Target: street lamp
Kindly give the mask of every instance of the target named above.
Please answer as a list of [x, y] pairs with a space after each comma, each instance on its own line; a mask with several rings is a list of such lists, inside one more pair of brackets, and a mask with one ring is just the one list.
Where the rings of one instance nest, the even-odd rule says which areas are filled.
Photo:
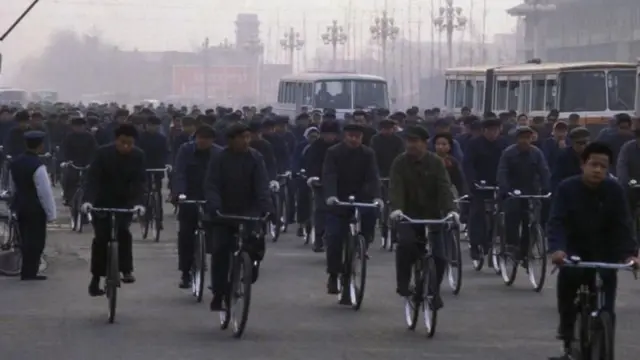
[[383, 74], [386, 79], [387, 65], [387, 45], [389, 41], [394, 41], [397, 37], [399, 33], [399, 28], [396, 26], [393, 18], [388, 16], [387, 10], [383, 11], [381, 18], [377, 16], [374, 20], [374, 24], [370, 26], [370, 30], [373, 40], [379, 41], [382, 51]]
[[332, 45], [332, 66], [333, 70], [336, 70], [337, 52], [337, 45], [343, 45], [347, 42], [348, 38], [344, 31], [343, 27], [338, 25], [338, 21], [333, 19], [332, 25], [326, 27], [326, 32], [321, 35], [321, 38], [326, 45]]
[[283, 49], [289, 52], [289, 62], [291, 66], [293, 72], [294, 57], [294, 53], [296, 50], [300, 50], [304, 47], [305, 43], [304, 39], [300, 39], [300, 34], [295, 31], [292, 26], [289, 31], [285, 33], [283, 39], [279, 42]]
[[229, 50], [233, 48], [233, 44], [227, 39], [229, 38], [225, 38], [224, 41], [219, 44], [220, 49]]
[[260, 82], [261, 74], [262, 57], [264, 47], [259, 38], [256, 36], [248, 41], [243, 45], [244, 49], [253, 56], [254, 56], [256, 64], [255, 65], [255, 96], [256, 106], [259, 102], [261, 90], [261, 80]]
[[453, 37], [454, 31], [463, 30], [467, 23], [467, 18], [462, 15], [462, 7], [453, 7], [453, 0], [446, 0], [446, 3], [444, 7], [440, 7], [439, 12], [439, 16], [432, 21], [437, 31], [442, 32], [446, 32], [447, 40], [448, 66], [451, 67], [453, 62]]

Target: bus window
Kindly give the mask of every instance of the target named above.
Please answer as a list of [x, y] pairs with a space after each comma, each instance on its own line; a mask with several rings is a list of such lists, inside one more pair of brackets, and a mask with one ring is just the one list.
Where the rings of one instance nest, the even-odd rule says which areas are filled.
[[560, 91], [559, 112], [565, 112], [596, 111], [605, 111], [607, 107], [606, 104], [606, 84], [604, 71], [581, 71], [579, 72], [567, 72], [559, 75], [560, 87]]
[[507, 97], [508, 101], [505, 107], [500, 109], [509, 110], [518, 110], [518, 100], [520, 88], [520, 82], [518, 81], [510, 80], [508, 83], [508, 93]]
[[520, 105], [518, 110], [523, 113], [529, 113], [531, 109], [531, 81], [527, 80], [521, 82], [520, 89], [520, 95], [519, 97]]
[[285, 98], [285, 87], [286, 83], [282, 82], [280, 82], [279, 85], [278, 93], [278, 97], [277, 99], [278, 103], [286, 103]]
[[612, 70], [608, 72], [607, 80], [608, 96], [608, 105], [609, 110], [620, 111], [626, 111], [633, 110], [635, 105], [634, 106], [636, 87], [635, 80], [636, 74], [636, 70]]
[[484, 96], [485, 90], [484, 81], [476, 81], [476, 91], [475, 102], [474, 106], [473, 106], [477, 113], [482, 114], [484, 111]]
[[317, 81], [315, 84], [314, 97], [315, 103], [315, 107], [320, 108], [347, 109], [351, 109], [352, 107], [351, 81], [343, 80], [328, 80], [324, 81]]
[[531, 109], [533, 111], [541, 111], [545, 110], [545, 82], [546, 82], [544, 78], [540, 79], [536, 79], [534, 76], [533, 83]]
[[354, 88], [354, 105], [366, 108], [388, 108], [387, 89], [386, 83], [378, 81], [353, 80]]
[[[557, 83], [555, 79], [547, 79], [545, 86], [545, 95], [546, 93], [545, 102], [545, 110], [549, 111], [557, 108]], [[604, 91], [604, 85], [603, 88]]]
[[465, 102], [465, 85], [463, 80], [458, 80], [456, 81], [455, 90], [455, 95], [453, 108], [458, 108], [458, 109], [464, 106], [465, 105], [464, 100]]
[[497, 86], [495, 91], [496, 95], [494, 103], [494, 110], [507, 110], [508, 85], [508, 81], [504, 81], [498, 81]]
[[287, 82], [286, 85], [286, 100], [285, 102], [289, 104], [295, 104], [295, 83], [291, 82]]
[[311, 105], [312, 103], [313, 93], [312, 84], [310, 83], [303, 83], [302, 86], [302, 104], [305, 105]]
[[475, 88], [474, 87], [474, 82], [470, 80], [466, 80], [468, 81], [465, 81], [464, 94], [465, 92], [463, 106], [473, 107], [474, 95]]
[[446, 83], [446, 90], [445, 105], [450, 108], [454, 108], [455, 87], [455, 80], [447, 80]]

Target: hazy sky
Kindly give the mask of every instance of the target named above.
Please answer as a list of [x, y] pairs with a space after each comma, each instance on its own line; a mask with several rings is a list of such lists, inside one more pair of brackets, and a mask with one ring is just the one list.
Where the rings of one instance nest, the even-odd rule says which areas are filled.
[[[124, 49], [155, 50], [188, 50], [196, 48], [208, 36], [213, 45], [234, 36], [234, 21], [237, 13], [257, 13], [261, 21], [261, 38], [267, 48], [273, 52], [286, 29], [292, 26], [303, 34], [303, 23], [306, 23], [307, 54], [312, 55], [318, 47], [323, 46], [318, 36], [334, 18], [343, 24], [350, 18], [357, 20], [362, 28], [369, 25], [372, 19], [385, 8], [385, 0], [321, 0], [309, 1], [287, 0], [42, 0], [0, 47], [3, 57], [3, 73], [10, 74], [25, 56], [37, 54], [45, 46], [51, 34], [60, 29], [68, 29], [83, 33], [99, 33], [106, 39]], [[419, 25], [422, 41], [428, 41], [430, 36], [431, 5], [437, 9], [444, 0], [387, 0], [388, 11], [395, 19], [405, 38], [417, 39]], [[487, 5], [487, 36], [488, 42], [493, 34], [509, 32], [515, 28], [516, 20], [505, 13], [506, 9], [522, 2], [517, 0], [484, 0]], [[482, 31], [482, 12], [483, 0], [453, 0], [455, 5], [463, 8], [463, 14], [471, 18], [474, 24], [471, 38], [480, 39]], [[4, 31], [32, 0], [0, 0], [0, 30]], [[350, 3], [352, 16], [347, 15]], [[469, 39], [469, 29], [464, 36]]]

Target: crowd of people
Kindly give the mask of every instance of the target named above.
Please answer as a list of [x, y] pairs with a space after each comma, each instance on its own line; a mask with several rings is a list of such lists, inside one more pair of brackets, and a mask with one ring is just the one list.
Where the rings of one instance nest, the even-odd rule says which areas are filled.
[[[527, 201], [504, 202], [515, 189], [529, 195], [552, 194], [539, 220], [545, 224], [552, 262], [560, 267], [568, 256], [578, 256], [584, 260], [610, 262], [637, 261], [638, 247], [632, 219], [638, 200], [630, 181], [640, 180], [640, 123], [625, 114], [617, 114], [609, 127], [594, 135], [582, 125], [579, 116], [573, 115], [565, 121], [558, 120], [558, 111], [551, 111], [546, 119], [511, 113], [475, 115], [465, 108], [461, 117], [444, 116], [437, 108], [421, 111], [416, 107], [392, 114], [387, 109], [357, 110], [338, 120], [334, 110], [304, 110], [294, 119], [272, 113], [270, 108], [215, 109], [179, 108], [171, 106], [135, 107], [131, 110], [111, 104], [72, 107], [57, 103], [45, 109], [35, 104], [24, 110], [0, 107], [0, 131], [5, 161], [10, 161], [14, 210], [23, 231], [23, 279], [46, 279], [34, 270], [43, 248], [46, 224], [57, 216], [40, 153], [55, 153], [56, 162], [46, 164], [50, 173], [63, 171], [62, 184], [66, 204], [75, 190], [77, 174], [63, 163], [89, 167], [81, 186], [85, 189], [82, 208], [132, 208], [143, 214], [148, 182], [162, 184], [162, 174], [151, 178], [144, 170], [170, 167], [168, 199], [176, 204], [180, 194], [191, 200], [206, 200], [206, 214], [213, 225], [208, 230], [211, 239], [213, 310], [221, 310], [229, 264], [228, 252], [238, 227], [214, 222], [217, 213], [262, 217], [275, 211], [270, 192], [280, 186], [279, 175], [289, 175], [286, 221], [298, 224], [297, 235], [302, 236], [312, 215], [315, 233], [314, 252], [326, 252], [327, 292], [335, 295], [342, 266], [342, 243], [348, 235], [349, 210], [334, 205], [353, 196], [356, 201], [390, 207], [388, 216], [396, 222], [397, 236], [396, 258], [397, 294], [411, 297], [411, 265], [428, 237], [435, 258], [438, 283], [442, 282], [447, 261], [440, 229], [432, 227], [427, 237], [423, 227], [403, 226], [402, 218], [439, 219], [446, 216], [467, 223], [471, 258], [476, 261], [488, 253], [492, 239], [486, 229], [485, 201], [496, 199], [505, 215], [506, 242], [521, 250], [514, 255], [526, 267], [528, 233], [519, 227], [528, 220]], [[570, 359], [575, 317], [573, 302], [577, 289], [586, 279], [579, 269], [560, 268], [558, 278], [559, 335], [566, 347], [561, 359]], [[197, 205], [187, 204], [179, 208], [179, 244], [180, 288], [190, 288]], [[102, 295], [101, 278], [105, 276], [106, 243], [111, 235], [110, 219], [96, 215], [92, 219], [94, 231], [89, 292], [92, 297]], [[120, 269], [125, 283], [135, 282], [129, 215], [120, 213], [117, 232], [120, 244]], [[368, 243], [373, 242], [380, 211], [361, 209], [361, 231]], [[264, 238], [250, 236], [255, 282], [266, 250]], [[614, 315], [616, 286], [615, 272], [604, 277], [605, 307]], [[468, 194], [469, 206], [459, 208], [455, 200]], [[443, 307], [443, 301], [437, 293], [434, 307]], [[497, 187], [496, 193], [479, 184]]]

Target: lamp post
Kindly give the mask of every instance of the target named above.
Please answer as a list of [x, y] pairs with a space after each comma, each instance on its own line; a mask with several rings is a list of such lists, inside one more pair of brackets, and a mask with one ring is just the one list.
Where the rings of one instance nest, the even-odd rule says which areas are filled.
[[445, 32], [447, 37], [447, 42], [448, 66], [451, 67], [453, 63], [453, 35], [455, 31], [463, 30], [465, 27], [468, 19], [462, 15], [462, 8], [453, 5], [453, 0], [446, 0], [446, 3], [444, 7], [440, 7], [439, 12], [439, 16], [434, 19], [433, 22], [436, 30], [440, 32]]
[[321, 35], [321, 37], [325, 45], [332, 45], [332, 69], [336, 71], [337, 65], [337, 45], [343, 45], [347, 42], [348, 38], [342, 26], [339, 26], [337, 20], [333, 20], [331, 25], [326, 27], [326, 32]]
[[394, 41], [397, 37], [399, 33], [399, 28], [396, 26], [393, 18], [388, 16], [387, 10], [383, 11], [381, 18], [377, 16], [374, 20], [374, 24], [370, 26], [370, 30], [373, 40], [378, 41], [382, 50], [383, 75], [386, 79], [387, 67], [387, 46], [390, 41]]
[[256, 105], [260, 104], [259, 103], [261, 90], [261, 80], [260, 82], [261, 74], [262, 56], [264, 47], [259, 38], [256, 37], [251, 39], [243, 45], [245, 50], [253, 56], [255, 60], [255, 97]]
[[280, 44], [284, 50], [288, 51], [289, 55], [289, 62], [293, 72], [294, 62], [294, 55], [295, 51], [299, 51], [303, 48], [305, 44], [304, 40], [300, 38], [300, 34], [295, 31], [292, 26], [289, 31], [285, 33], [283, 38], [280, 42]]

